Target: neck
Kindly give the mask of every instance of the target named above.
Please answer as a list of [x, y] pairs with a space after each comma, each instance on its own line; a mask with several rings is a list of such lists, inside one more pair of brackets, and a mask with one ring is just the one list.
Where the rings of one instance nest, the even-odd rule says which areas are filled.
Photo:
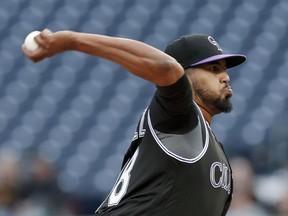
[[204, 118], [209, 124], [210, 126], [212, 121], [212, 116], [214, 116], [215, 115], [211, 109], [209, 109], [209, 107], [205, 105], [205, 104], [200, 97], [195, 96], [194, 99], [195, 103], [197, 104], [201, 111]]
[[197, 105], [199, 106], [204, 118], [205, 118], [205, 119], [209, 124], [210, 125], [212, 120], [212, 116], [206, 109], [201, 106]]

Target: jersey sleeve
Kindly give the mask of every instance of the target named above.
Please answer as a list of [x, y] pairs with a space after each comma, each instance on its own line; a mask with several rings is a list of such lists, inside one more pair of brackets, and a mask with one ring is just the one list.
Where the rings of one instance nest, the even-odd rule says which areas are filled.
[[188, 79], [185, 73], [177, 82], [169, 86], [162, 87], [158, 86], [154, 96], [149, 106], [152, 124], [154, 128], [160, 132], [166, 133], [183, 134], [188, 132], [192, 130], [196, 127], [198, 123], [197, 112], [194, 110], [196, 109], [193, 100], [191, 87]]

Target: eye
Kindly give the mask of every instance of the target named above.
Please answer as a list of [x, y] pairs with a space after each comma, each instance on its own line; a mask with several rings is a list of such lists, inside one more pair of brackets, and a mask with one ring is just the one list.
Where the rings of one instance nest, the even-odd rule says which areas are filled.
[[226, 70], [226, 67], [223, 67], [219, 65], [212, 65], [207, 69], [210, 71], [216, 73], [221, 72]]
[[216, 71], [217, 69], [217, 67], [215, 66], [211, 67], [210, 68], [211, 71]]
[[219, 71], [220, 68], [218, 66], [214, 65], [215, 66], [211, 66], [209, 69], [210, 71], [215, 72]]

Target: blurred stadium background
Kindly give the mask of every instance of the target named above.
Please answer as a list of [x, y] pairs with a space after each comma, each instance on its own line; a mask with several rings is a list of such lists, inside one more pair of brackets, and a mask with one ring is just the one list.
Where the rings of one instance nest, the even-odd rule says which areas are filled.
[[[54, 186], [44, 187], [44, 194], [55, 190], [65, 198], [56, 203], [67, 207], [67, 214], [88, 214], [93, 212], [111, 188], [118, 174], [123, 155], [133, 135], [135, 126], [142, 111], [148, 103], [155, 89], [153, 85], [129, 74], [113, 63], [76, 52], [69, 52], [35, 64], [24, 57], [21, 50], [22, 43], [29, 32], [49, 28], [53, 31], [65, 29], [137, 39], [163, 50], [168, 43], [181, 35], [193, 33], [212, 34], [226, 52], [242, 53], [248, 56], [248, 61], [239, 68], [231, 69], [230, 77], [234, 93], [234, 110], [230, 115], [218, 115], [211, 126], [225, 147], [230, 158], [238, 156], [247, 158], [253, 166], [259, 184], [255, 193], [261, 202], [270, 207], [279, 201], [279, 193], [272, 193], [279, 184], [274, 179], [283, 179], [283, 170], [287, 169], [288, 153], [288, 27], [288, 1], [284, 0], [200, 0], [20, 0], [0, 0], [0, 176], [0, 185], [6, 180], [11, 183], [15, 182], [16, 188], [8, 190], [6, 186], [0, 190], [15, 198], [7, 201], [7, 197], [0, 195], [0, 215], [18, 215], [10, 206], [21, 201], [21, 215], [25, 215], [22, 210], [28, 209], [29, 215], [45, 216], [43, 209], [26, 201], [37, 188], [36, 173], [41, 172], [39, 179], [55, 175]], [[286, 187], [288, 183], [284, 181], [280, 188]], [[267, 184], [273, 185], [270, 189]]]

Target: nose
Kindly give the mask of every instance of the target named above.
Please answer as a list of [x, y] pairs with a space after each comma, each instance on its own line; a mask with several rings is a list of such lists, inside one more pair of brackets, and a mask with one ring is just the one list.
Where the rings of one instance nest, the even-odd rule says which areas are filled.
[[221, 74], [221, 81], [220, 79], [221, 83], [229, 83], [230, 82], [230, 78], [227, 72], [226, 71], [222, 71], [224, 72]]

